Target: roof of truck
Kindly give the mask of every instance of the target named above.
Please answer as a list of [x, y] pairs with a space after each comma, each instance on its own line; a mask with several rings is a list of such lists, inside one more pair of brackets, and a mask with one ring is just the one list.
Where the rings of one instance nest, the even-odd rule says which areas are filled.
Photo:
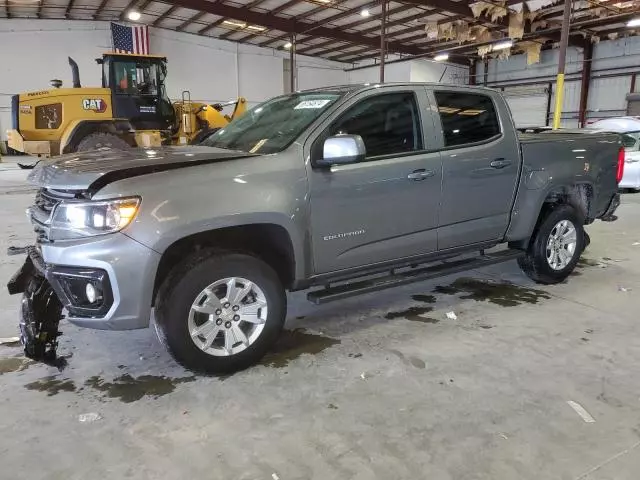
[[353, 84], [330, 86], [316, 88], [303, 90], [300, 92], [323, 92], [332, 91], [347, 92], [351, 93], [356, 91], [377, 88], [385, 88], [402, 86], [409, 87], [421, 86], [435, 88], [453, 88], [457, 89], [482, 90], [495, 92], [497, 90], [481, 86], [448, 84], [432, 82], [386, 82], [384, 83], [371, 83]]

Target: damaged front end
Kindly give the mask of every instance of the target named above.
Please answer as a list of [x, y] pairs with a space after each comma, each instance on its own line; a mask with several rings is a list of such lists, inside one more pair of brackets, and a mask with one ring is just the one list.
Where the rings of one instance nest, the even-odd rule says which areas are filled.
[[[51, 360], [55, 359], [58, 342], [60, 320], [63, 318], [62, 312], [63, 306], [55, 291], [46, 277], [46, 271], [44, 263], [36, 247], [30, 246], [26, 248], [28, 256], [21, 268], [17, 271], [7, 284], [8, 292], [13, 295], [22, 293], [19, 324], [20, 330], [20, 337], [26, 356], [37, 360]], [[16, 254], [10, 250], [9, 254]]]

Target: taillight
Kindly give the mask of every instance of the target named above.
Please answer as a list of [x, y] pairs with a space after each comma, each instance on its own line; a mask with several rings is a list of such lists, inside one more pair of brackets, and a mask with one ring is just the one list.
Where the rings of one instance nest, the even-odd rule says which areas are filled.
[[618, 153], [618, 160], [616, 177], [616, 181], [618, 184], [622, 180], [624, 172], [625, 158], [625, 151], [623, 147], [620, 147]]

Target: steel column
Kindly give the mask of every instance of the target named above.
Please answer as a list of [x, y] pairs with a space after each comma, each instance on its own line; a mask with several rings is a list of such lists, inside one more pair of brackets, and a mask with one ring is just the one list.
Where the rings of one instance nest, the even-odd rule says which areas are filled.
[[592, 42], [586, 38], [584, 48], [582, 72], [579, 111], [579, 127], [584, 128], [586, 121], [588, 98], [591, 76], [593, 48]]
[[563, 105], [564, 89], [564, 81], [566, 58], [566, 53], [569, 39], [570, 19], [571, 14], [572, 0], [565, 0], [560, 46], [558, 69], [558, 72], [556, 82], [556, 98], [554, 110], [553, 127], [554, 130], [560, 128], [560, 123]]
[[488, 85], [488, 76], [489, 60], [487, 56], [485, 56], [484, 59], [483, 81], [483, 85], [486, 86]]
[[545, 126], [549, 126], [550, 121], [551, 103], [552, 96], [553, 92], [553, 83], [549, 82], [548, 86], [547, 99], [546, 113], [545, 120]]
[[295, 34], [292, 34], [290, 38], [291, 47], [290, 48], [290, 85], [291, 93], [294, 93], [296, 90], [295, 54], [296, 46], [296, 41]]
[[469, 71], [469, 85], [476, 85], [476, 60], [475, 58], [470, 60]]
[[386, 28], [387, 6], [388, 0], [382, 0], [381, 24], [380, 45], [380, 83], [384, 83], [385, 69], [386, 41]]

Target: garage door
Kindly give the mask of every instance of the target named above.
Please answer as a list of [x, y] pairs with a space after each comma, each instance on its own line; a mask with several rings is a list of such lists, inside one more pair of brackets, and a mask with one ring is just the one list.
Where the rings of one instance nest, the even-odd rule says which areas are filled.
[[547, 123], [546, 114], [547, 110], [548, 92], [547, 86], [524, 86], [520, 87], [505, 87], [503, 93], [510, 108], [516, 127], [534, 127], [545, 126]]

